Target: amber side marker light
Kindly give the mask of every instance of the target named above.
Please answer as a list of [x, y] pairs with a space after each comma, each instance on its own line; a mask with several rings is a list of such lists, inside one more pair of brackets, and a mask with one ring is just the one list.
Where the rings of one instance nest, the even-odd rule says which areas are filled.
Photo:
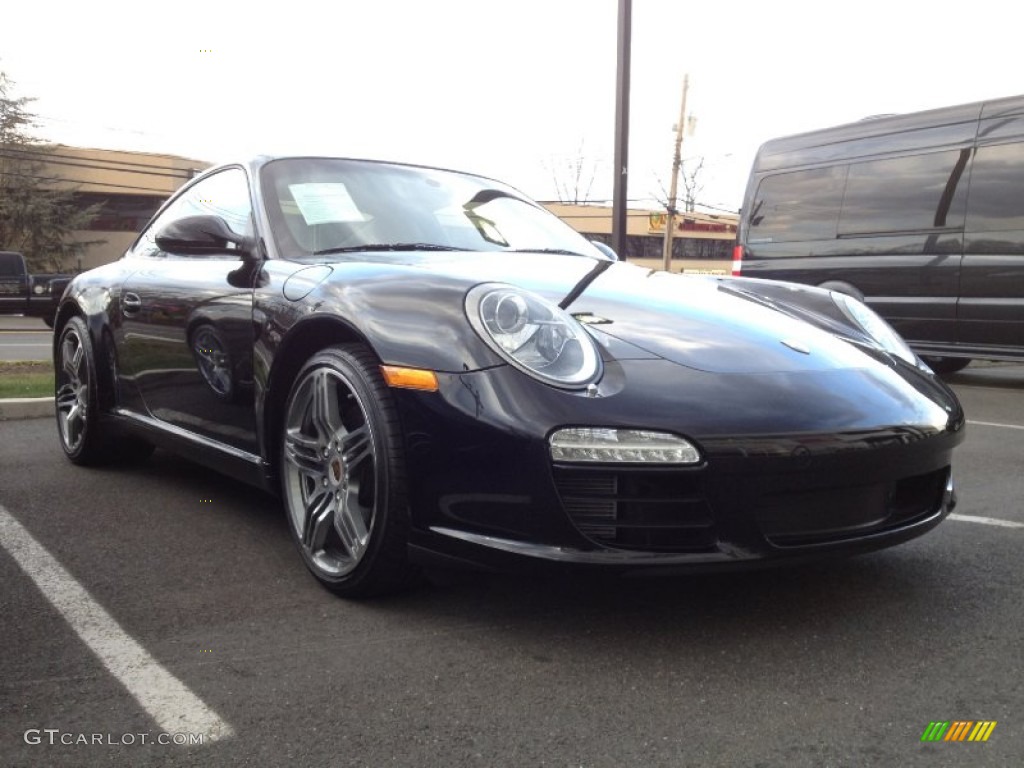
[[382, 365], [380, 368], [385, 381], [390, 387], [403, 388], [433, 392], [438, 390], [438, 383], [436, 375], [433, 371], [393, 366]]

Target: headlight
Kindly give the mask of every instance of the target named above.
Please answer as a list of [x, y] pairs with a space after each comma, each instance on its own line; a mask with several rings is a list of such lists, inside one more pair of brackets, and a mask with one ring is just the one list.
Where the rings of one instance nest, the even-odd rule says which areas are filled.
[[43, 294], [46, 290], [43, 284], [38, 284], [33, 287], [34, 294], [39, 295]]
[[833, 299], [846, 316], [859, 327], [879, 345], [882, 349], [912, 365], [917, 365], [916, 355], [898, 333], [883, 319], [875, 312], [862, 302], [848, 295], [832, 291]]
[[466, 312], [472, 326], [487, 344], [515, 367], [545, 382], [567, 388], [583, 388], [598, 378], [601, 371], [601, 361], [594, 342], [583, 327], [564, 310], [529, 292], [509, 285], [491, 283], [475, 286], [466, 296]]

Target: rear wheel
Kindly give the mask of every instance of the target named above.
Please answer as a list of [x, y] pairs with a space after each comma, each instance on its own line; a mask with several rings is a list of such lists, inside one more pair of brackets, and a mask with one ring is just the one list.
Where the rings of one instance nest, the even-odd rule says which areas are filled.
[[99, 421], [96, 360], [92, 341], [84, 323], [79, 317], [72, 317], [62, 329], [57, 349], [57, 363], [55, 371], [55, 401], [57, 422], [62, 448], [71, 461], [78, 464], [92, 464], [101, 463], [112, 458], [108, 440]]
[[153, 452], [153, 446], [136, 438], [125, 436], [117, 439], [101, 421], [100, 393], [96, 352], [85, 322], [78, 316], [69, 319], [61, 330], [57, 349], [55, 371], [55, 407], [58, 430], [62, 448], [72, 462], [82, 465], [104, 464], [116, 460], [143, 460]]
[[311, 358], [297, 376], [287, 400], [280, 459], [282, 487], [290, 529], [308, 568], [324, 586], [342, 595], [352, 597], [368, 596], [395, 590], [406, 582], [409, 572], [406, 550], [409, 524], [401, 434], [391, 393], [383, 380], [376, 357], [363, 345], [348, 344], [328, 348]]

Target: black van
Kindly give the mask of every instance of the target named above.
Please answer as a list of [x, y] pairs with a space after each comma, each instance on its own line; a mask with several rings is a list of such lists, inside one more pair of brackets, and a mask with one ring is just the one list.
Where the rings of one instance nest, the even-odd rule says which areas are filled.
[[945, 373], [965, 367], [971, 358], [1024, 360], [1024, 95], [910, 114], [870, 118], [860, 122], [769, 141], [758, 152], [746, 187], [732, 273], [824, 286], [862, 298], [891, 323], [934, 368]]

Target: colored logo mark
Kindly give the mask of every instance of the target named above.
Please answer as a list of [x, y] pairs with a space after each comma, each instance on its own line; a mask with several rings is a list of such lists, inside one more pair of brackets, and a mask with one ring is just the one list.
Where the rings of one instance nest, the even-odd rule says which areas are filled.
[[932, 721], [926, 728], [921, 737], [921, 741], [925, 742], [948, 741], [975, 741], [980, 742], [988, 740], [998, 721]]

